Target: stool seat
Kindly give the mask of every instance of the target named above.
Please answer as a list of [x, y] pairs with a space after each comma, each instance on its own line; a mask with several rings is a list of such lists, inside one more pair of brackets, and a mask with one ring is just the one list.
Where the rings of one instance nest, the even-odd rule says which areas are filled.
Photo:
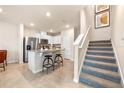
[[56, 54], [56, 56], [61, 56], [63, 54]]
[[51, 55], [45, 55], [45, 57], [49, 57], [48, 58], [53, 56]]

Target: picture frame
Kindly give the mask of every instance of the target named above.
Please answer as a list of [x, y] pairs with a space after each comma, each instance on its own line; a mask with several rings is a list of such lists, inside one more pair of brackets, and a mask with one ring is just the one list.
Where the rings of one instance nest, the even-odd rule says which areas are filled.
[[95, 8], [95, 13], [99, 13], [110, 9], [110, 5], [96, 5]]
[[108, 11], [101, 13], [95, 15], [95, 21], [94, 19], [95, 25], [96, 30], [97, 28], [108, 27], [110, 26], [110, 12]]

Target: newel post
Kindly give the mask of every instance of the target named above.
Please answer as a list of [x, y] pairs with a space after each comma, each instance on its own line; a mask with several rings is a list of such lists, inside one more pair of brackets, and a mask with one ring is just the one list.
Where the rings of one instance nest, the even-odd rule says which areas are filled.
[[74, 50], [74, 77], [73, 81], [76, 83], [80, 82], [79, 81], [79, 70], [78, 72], [79, 67], [78, 64], [79, 58], [77, 57], [79, 57], [78, 53], [79, 55], [78, 50], [78, 45], [75, 45]]

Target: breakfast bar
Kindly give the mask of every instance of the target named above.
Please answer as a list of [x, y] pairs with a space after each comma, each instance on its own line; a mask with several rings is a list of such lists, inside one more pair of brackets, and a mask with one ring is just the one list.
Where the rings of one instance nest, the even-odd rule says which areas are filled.
[[43, 56], [48, 55], [52, 55], [52, 59], [54, 60], [56, 54], [58, 53], [61, 54], [59, 53], [63, 54], [63, 50], [65, 49], [45, 49], [41, 50], [32, 50], [28, 51], [28, 66], [29, 70], [31, 70], [33, 74], [34, 72], [34, 74], [39, 72], [43, 70], [43, 61], [45, 57]]

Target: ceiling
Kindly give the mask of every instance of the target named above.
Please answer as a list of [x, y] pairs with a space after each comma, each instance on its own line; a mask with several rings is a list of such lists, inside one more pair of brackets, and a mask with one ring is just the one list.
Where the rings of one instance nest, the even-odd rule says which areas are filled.
[[[69, 27], [74, 27], [79, 25], [79, 20], [80, 10], [84, 8], [86, 6], [82, 5], [1, 5], [0, 7], [1, 9], [2, 7], [3, 11], [4, 12], [0, 13], [0, 21], [2, 21], [14, 24], [18, 24], [23, 23], [26, 27], [40, 31], [49, 31], [49, 29], [53, 29], [54, 32], [57, 32], [62, 30], [65, 29], [65, 25], [69, 24], [71, 26]], [[46, 16], [46, 12], [50, 12], [51, 14], [51, 16], [49, 17]], [[32, 27], [30, 26], [30, 22], [33, 22], [34, 24], [34, 26]]]

